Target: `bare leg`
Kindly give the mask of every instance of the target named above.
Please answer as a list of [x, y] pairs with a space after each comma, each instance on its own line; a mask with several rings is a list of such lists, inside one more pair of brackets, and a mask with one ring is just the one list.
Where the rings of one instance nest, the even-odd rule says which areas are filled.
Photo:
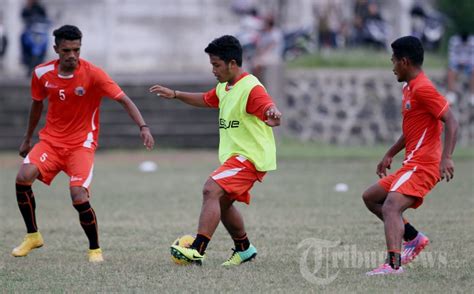
[[246, 234], [245, 230], [244, 223], [242, 216], [238, 210], [233, 204], [234, 200], [231, 200], [227, 197], [222, 197], [220, 201], [221, 211], [221, 220], [226, 229], [230, 235], [233, 239], [242, 237]]
[[386, 198], [388, 194], [389, 193], [377, 183], [371, 186], [364, 192], [362, 197], [365, 204], [370, 211], [376, 215], [379, 219], [383, 221], [382, 207]]
[[457, 75], [456, 72], [451, 69], [449, 69], [447, 74], [448, 90], [448, 91], [453, 92], [457, 91], [456, 90], [456, 79]]
[[225, 191], [211, 178], [208, 178], [204, 186], [203, 191], [203, 201], [199, 221], [198, 230], [198, 234], [201, 234], [211, 238], [215, 231], [221, 219], [221, 214], [220, 199], [225, 195]]
[[408, 208], [414, 204], [416, 200], [414, 197], [406, 196], [397, 192], [389, 192], [387, 197], [382, 207], [382, 212], [383, 216], [387, 248], [390, 251], [401, 252], [402, 239], [404, 234], [404, 223], [402, 217], [402, 213]]

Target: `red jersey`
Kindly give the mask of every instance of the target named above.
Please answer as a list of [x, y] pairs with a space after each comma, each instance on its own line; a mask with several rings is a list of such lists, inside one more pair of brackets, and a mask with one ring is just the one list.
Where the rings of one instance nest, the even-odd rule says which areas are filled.
[[89, 62], [80, 59], [78, 66], [71, 76], [60, 76], [58, 70], [59, 60], [54, 60], [37, 66], [32, 74], [31, 89], [32, 99], [38, 101], [49, 100], [45, 127], [39, 133], [40, 139], [46, 141], [53, 146], [65, 148], [71, 148], [82, 146], [93, 149], [97, 147], [99, 128], [99, 109], [102, 97], [109, 97], [113, 99], [119, 99], [124, 94], [120, 87], [101, 69]]
[[[272, 98], [269, 96], [264, 87], [257, 85], [250, 91], [249, 96], [247, 102], [246, 109], [247, 113], [255, 115], [263, 121], [265, 121], [266, 117], [265, 113], [268, 108], [274, 104]], [[219, 108], [219, 99], [216, 93], [216, 89], [214, 88], [205, 94], [203, 99], [208, 106], [214, 108]], [[248, 73], [243, 73], [235, 82], [239, 81], [239, 80], [248, 75]]]
[[436, 89], [432, 83], [422, 71], [418, 76], [403, 87], [403, 101], [402, 106], [403, 124], [402, 128], [405, 139], [405, 151], [406, 149], [404, 164], [415, 164], [419, 163], [428, 164], [434, 163], [439, 164], [441, 157], [441, 134], [443, 127], [440, 118], [449, 108], [449, 104], [441, 94]]

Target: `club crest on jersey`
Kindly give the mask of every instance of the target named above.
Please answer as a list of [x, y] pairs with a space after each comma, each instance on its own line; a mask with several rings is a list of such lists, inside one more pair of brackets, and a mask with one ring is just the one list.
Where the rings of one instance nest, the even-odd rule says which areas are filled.
[[412, 107], [411, 106], [410, 101], [407, 101], [405, 104], [405, 109], [408, 110]]
[[76, 87], [74, 91], [74, 93], [78, 96], [83, 96], [85, 93], [85, 89], [81, 86], [77, 87]]

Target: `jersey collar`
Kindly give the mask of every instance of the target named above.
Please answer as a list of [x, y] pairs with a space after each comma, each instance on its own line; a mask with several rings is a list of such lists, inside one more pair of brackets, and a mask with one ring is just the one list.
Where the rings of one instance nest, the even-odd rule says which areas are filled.
[[80, 69], [81, 63], [81, 59], [79, 59], [78, 64], [78, 65], [74, 71], [75, 72], [67, 76], [61, 75], [59, 73], [59, 58], [55, 63], [55, 70], [58, 77], [62, 79], [70, 79], [74, 78], [74, 74]]
[[425, 76], [424, 71], [420, 71], [418, 75], [415, 78], [408, 82], [408, 85], [411, 90], [415, 84]]
[[233, 84], [231, 84], [228, 82], [227, 82], [225, 90], [228, 91], [232, 89], [234, 85], [238, 83], [236, 82], [238, 82], [243, 78], [248, 75], [250, 74], [246, 72], [243, 72], [236, 80]]

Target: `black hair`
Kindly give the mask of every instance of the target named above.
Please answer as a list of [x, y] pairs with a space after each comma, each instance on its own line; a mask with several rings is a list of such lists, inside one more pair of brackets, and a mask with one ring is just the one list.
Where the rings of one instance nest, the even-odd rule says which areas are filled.
[[238, 66], [242, 66], [242, 48], [240, 43], [237, 38], [229, 35], [225, 35], [215, 39], [206, 47], [204, 51], [209, 54], [215, 55], [221, 59], [228, 64], [231, 60], [235, 60]]
[[70, 25], [64, 25], [59, 28], [55, 30], [54, 29], [53, 35], [55, 38], [55, 43], [57, 47], [62, 40], [67, 40], [71, 41], [76, 40], [81, 40], [82, 38], [82, 33], [76, 26]]
[[423, 64], [424, 56], [424, 50], [421, 42], [418, 38], [411, 36], [404, 36], [394, 41], [391, 45], [393, 51], [393, 55], [398, 59], [405, 57], [409, 59], [413, 65], [417, 66], [421, 66]]

